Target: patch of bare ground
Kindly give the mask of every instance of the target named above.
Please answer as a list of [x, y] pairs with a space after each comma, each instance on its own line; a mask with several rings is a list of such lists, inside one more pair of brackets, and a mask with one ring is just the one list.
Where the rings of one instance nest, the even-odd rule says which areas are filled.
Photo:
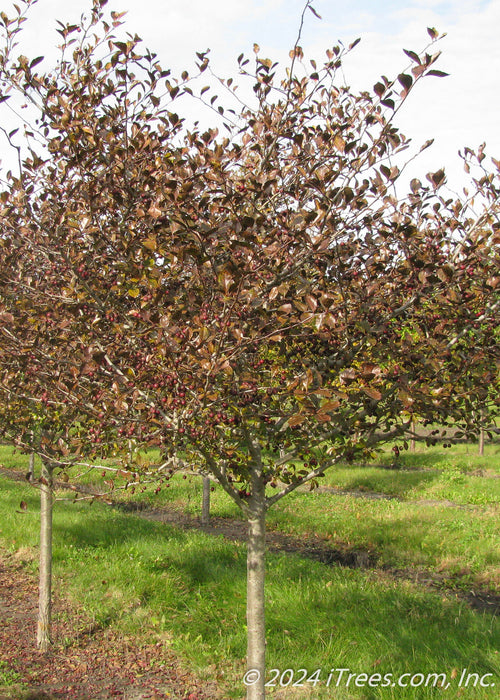
[[0, 666], [9, 670], [10, 677], [18, 682], [0, 689], [0, 700], [217, 700], [224, 698], [224, 694], [211, 682], [205, 682], [183, 668], [175, 656], [164, 643], [152, 644], [137, 644], [134, 639], [125, 637], [116, 632], [96, 627], [89, 620], [56, 594], [54, 598], [54, 622], [53, 637], [56, 642], [49, 653], [43, 654], [37, 650], [35, 642], [35, 626], [38, 594], [36, 577], [19, 557], [0, 552]]

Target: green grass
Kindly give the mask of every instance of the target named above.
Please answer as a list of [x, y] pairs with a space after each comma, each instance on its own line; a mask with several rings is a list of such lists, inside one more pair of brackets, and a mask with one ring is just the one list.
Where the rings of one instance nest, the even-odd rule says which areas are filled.
[[[478, 498], [466, 490], [470, 477], [461, 478], [456, 482], [444, 472], [424, 490], [412, 493], [415, 500], [361, 498], [354, 495], [319, 492], [295, 493], [289, 495], [269, 511], [268, 528], [298, 536], [320, 537], [329, 541], [332, 547], [343, 549], [361, 549], [370, 551], [381, 566], [400, 567], [417, 566], [435, 569], [455, 586], [468, 589], [472, 586], [500, 591], [500, 562], [498, 518], [498, 506], [487, 490], [487, 484], [477, 485], [486, 492], [485, 504], [470, 504]], [[155, 508], [168, 505], [193, 516], [199, 516], [201, 500], [201, 479], [193, 477], [183, 480], [181, 476], [172, 478], [171, 487], [156, 495], [150, 491], [133, 495], [133, 499]], [[241, 518], [241, 513], [219, 486], [211, 495], [211, 513], [215, 516], [227, 518]], [[389, 472], [380, 469], [374, 484], [380, 487]], [[406, 474], [395, 473], [394, 478], [404, 484]], [[359, 489], [357, 476], [352, 474], [352, 485]], [[463, 506], [449, 506], [448, 500], [467, 504]]]
[[[378, 466], [343, 466], [330, 470], [320, 482], [323, 486], [348, 492], [342, 494], [319, 491], [291, 494], [269, 512], [268, 527], [296, 535], [316, 535], [330, 540], [333, 547], [369, 549], [381, 565], [396, 567], [419, 566], [435, 569], [455, 586], [500, 589], [500, 563], [498, 517], [500, 498], [500, 480], [496, 472], [500, 467], [500, 446], [487, 444], [485, 457], [480, 458], [475, 454], [476, 446], [456, 445], [451, 449], [435, 447], [426, 452], [419, 446], [418, 452], [402, 454], [400, 469], [383, 468], [391, 452], [380, 454]], [[125, 492], [121, 497], [135, 500], [152, 507], [168, 505], [191, 515], [199, 515], [202, 492], [201, 478], [177, 475], [157, 495], [150, 489], [130, 496]], [[242, 516], [231, 500], [218, 485], [211, 496], [212, 515], [229, 518]], [[391, 500], [380, 498], [361, 498], [349, 492], [374, 493], [395, 497]], [[431, 458], [424, 468], [418, 462]]]
[[[293, 493], [277, 504], [268, 514], [268, 527], [294, 535], [317, 535], [329, 541], [334, 548], [369, 550], [380, 565], [394, 568], [417, 566], [435, 570], [452, 586], [467, 589], [471, 587], [500, 590], [500, 562], [498, 518], [500, 499], [500, 479], [496, 472], [500, 467], [500, 445], [488, 443], [485, 456], [479, 459], [476, 446], [458, 444], [449, 450], [439, 446], [425, 449], [419, 444], [416, 452], [404, 452], [401, 457], [401, 468], [389, 469], [382, 467], [392, 457], [389, 449], [379, 456], [379, 463], [372, 466], [342, 465], [329, 471], [319, 483], [331, 489], [342, 489], [343, 493], [318, 491]], [[116, 500], [134, 501], [156, 509], [166, 505], [194, 516], [199, 516], [202, 493], [201, 479], [197, 476], [177, 474], [155, 494], [153, 488], [138, 488], [134, 492], [115, 490], [112, 495]], [[241, 518], [241, 513], [219, 485], [211, 495], [211, 511], [214, 516]], [[0, 462], [6, 464], [13, 454], [7, 448], [0, 448]], [[393, 497], [389, 499], [368, 497], [370, 491]], [[86, 478], [96, 480], [96, 486], [103, 487], [98, 472]]]
[[0, 687], [5, 687], [18, 686], [22, 680], [20, 675], [16, 671], [11, 668], [7, 662], [0, 660]]
[[362, 499], [351, 496], [338, 496], [322, 493], [308, 494], [307, 509], [300, 502], [301, 494], [292, 494], [269, 514], [269, 526], [294, 535], [320, 536], [328, 539], [333, 547], [368, 550], [381, 566], [398, 567], [417, 566], [431, 568], [456, 579], [456, 585], [468, 588], [473, 584], [493, 589], [500, 589], [500, 554], [498, 546], [498, 509], [483, 509], [479, 511], [462, 510], [445, 506], [409, 504], [395, 501]]
[[391, 470], [369, 465], [342, 467], [330, 470], [321, 482], [321, 486], [328, 486], [343, 490], [381, 493], [408, 501], [416, 501], [437, 499], [451, 501], [460, 505], [484, 505], [500, 503], [500, 477], [494, 473], [484, 474], [472, 474], [457, 464], [457, 460], [442, 460], [433, 469], [419, 470], [402, 469], [398, 470]]
[[[0, 466], [9, 469], [14, 469], [27, 472], [29, 464], [29, 455], [21, 453], [7, 445], [0, 445]], [[39, 465], [39, 461], [36, 457], [36, 464]]]
[[[500, 475], [500, 443], [497, 438], [495, 442], [487, 441], [484, 448], [484, 456], [478, 455], [478, 444], [461, 442], [453, 443], [451, 448], [444, 448], [442, 443], [432, 446], [426, 446], [424, 442], [416, 442], [415, 451], [407, 450], [402, 450], [397, 461], [400, 466], [411, 469], [433, 468], [443, 462], [451, 460], [458, 462], [463, 469], [467, 471], [488, 468]], [[379, 455], [376, 462], [385, 465], [391, 464], [395, 459], [391, 449], [392, 445], [388, 445]], [[401, 441], [394, 444], [401, 445]]]
[[[101, 505], [64, 503], [57, 504], [54, 520], [54, 570], [57, 587], [97, 625], [117, 628], [125, 634], [152, 638], [175, 650], [182, 662], [206, 678], [217, 676], [226, 684], [227, 697], [241, 698], [245, 650], [245, 546], [197, 532], [184, 532]], [[268, 556], [267, 597], [268, 668], [323, 670], [316, 688], [311, 683], [279, 695], [286, 698], [423, 699], [441, 697], [443, 691], [427, 687], [409, 688], [325, 687], [329, 669], [345, 667], [356, 673], [393, 673], [395, 678], [404, 673], [461, 673], [463, 667], [481, 675], [489, 673], [500, 675], [499, 663], [500, 627], [494, 616], [471, 611], [463, 601], [392, 577], [378, 569], [364, 571], [332, 567], [298, 557], [274, 554]], [[315, 532], [356, 546], [373, 547], [389, 560], [438, 565], [441, 557], [454, 557], [456, 566], [491, 560], [490, 566], [496, 565], [493, 528], [485, 511], [426, 508], [395, 501], [363, 501], [353, 497], [316, 493], [291, 495], [270, 514], [270, 525], [292, 532]], [[0, 479], [0, 539], [10, 551], [34, 552], [38, 538], [38, 494], [27, 485]], [[179, 480], [177, 497], [190, 493], [193, 509], [201, 487], [193, 477]], [[491, 689], [468, 688], [464, 698], [491, 700]], [[225, 512], [224, 495], [216, 489], [213, 508]], [[19, 501], [26, 501], [27, 511], [19, 511]]]

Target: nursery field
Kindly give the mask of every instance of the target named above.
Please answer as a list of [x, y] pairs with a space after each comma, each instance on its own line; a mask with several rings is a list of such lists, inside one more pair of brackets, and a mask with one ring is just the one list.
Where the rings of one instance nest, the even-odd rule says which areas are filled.
[[[0, 16], [0, 101], [8, 111], [0, 171], [0, 700], [494, 700], [500, 687], [500, 574], [499, 277], [500, 165], [479, 137], [477, 149], [456, 144], [464, 172], [463, 186], [452, 183], [453, 163], [427, 173], [415, 161], [435, 140], [400, 132], [400, 113], [407, 105], [421, 127], [430, 92], [417, 107], [412, 93], [423, 80], [447, 77], [434, 46], [446, 36], [431, 25], [399, 59], [380, 73], [370, 38], [367, 85], [357, 87], [366, 59], [352, 65], [350, 55], [363, 37], [331, 45], [318, 61], [303, 50], [328, 42], [330, 19], [313, 39], [308, 25], [322, 19], [311, 0], [293, 3], [208, 4], [210, 18], [184, 5], [215, 45], [184, 59], [170, 41], [162, 41], [167, 55], [146, 46], [128, 19], [103, 0], [90, 1], [75, 23], [54, 19], [64, 3], [56, 0], [37, 18], [37, 0], [16, 0]], [[149, 24], [175, 27], [183, 8], [157, 2]], [[263, 29], [279, 41], [269, 59], [250, 35]], [[244, 42], [236, 62], [226, 60], [227, 38]], [[39, 29], [50, 16], [59, 36]], [[274, 14], [278, 5], [288, 14], [279, 27]], [[220, 38], [224, 39], [222, 63], [214, 56]]]
[[[402, 454], [395, 465], [389, 449], [370, 465], [344, 465], [327, 473], [314, 490], [305, 489], [291, 495], [268, 513], [267, 616], [268, 695], [276, 698], [359, 699], [494, 698], [500, 682], [500, 444], [489, 443], [480, 457], [476, 445], [424, 448]], [[54, 515], [55, 649], [44, 661], [34, 650], [38, 526], [38, 495], [34, 487], [10, 477], [26, 472], [28, 458], [2, 446], [0, 453], [0, 562], [3, 618], [10, 637], [0, 645], [0, 697], [37, 697], [70, 698], [240, 698], [244, 696], [246, 548], [244, 526], [234, 505], [218, 485], [211, 493], [211, 525], [200, 526], [201, 478], [192, 474], [178, 474], [159, 486], [131, 491], [115, 488], [105, 502], [74, 501], [74, 494], [61, 487]], [[106, 488], [100, 471], [83, 478], [85, 489], [101, 492]]]

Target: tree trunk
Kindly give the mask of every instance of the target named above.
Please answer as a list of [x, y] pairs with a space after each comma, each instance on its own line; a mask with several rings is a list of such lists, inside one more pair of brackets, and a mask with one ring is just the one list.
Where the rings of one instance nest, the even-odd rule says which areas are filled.
[[415, 437], [416, 425], [415, 420], [412, 420], [410, 426], [411, 433], [410, 446], [410, 451], [415, 453], [416, 449], [416, 444]]
[[210, 503], [211, 481], [208, 475], [203, 475], [203, 487], [202, 504], [202, 508], [201, 521], [202, 525], [208, 525], [210, 521]]
[[479, 412], [480, 427], [479, 434], [478, 453], [480, 456], [484, 456], [485, 433], [484, 426], [484, 409]]
[[34, 431], [31, 431], [30, 436], [31, 449], [29, 457], [29, 467], [27, 476], [30, 483], [34, 481], [35, 477], [35, 444], [34, 446], [35, 438]]
[[41, 478], [41, 508], [40, 515], [41, 519], [40, 532], [39, 592], [39, 601], [37, 635], [37, 644], [41, 652], [47, 652], [51, 645], [51, 595], [52, 573], [52, 524], [53, 502], [53, 467], [44, 462], [42, 466]]
[[[265, 570], [265, 527], [266, 509], [263, 493], [252, 499], [248, 521], [247, 566], [247, 674], [246, 678], [247, 686], [247, 700], [263, 700], [265, 696], [265, 601], [264, 592]], [[251, 682], [256, 679], [255, 683]]]
[[29, 456], [29, 472], [28, 470], [29, 481], [32, 482], [34, 481], [35, 475], [34, 465], [35, 461], [35, 453], [32, 451]]
[[480, 456], [484, 456], [485, 433], [485, 432], [483, 427], [480, 428], [479, 436], [478, 453]]

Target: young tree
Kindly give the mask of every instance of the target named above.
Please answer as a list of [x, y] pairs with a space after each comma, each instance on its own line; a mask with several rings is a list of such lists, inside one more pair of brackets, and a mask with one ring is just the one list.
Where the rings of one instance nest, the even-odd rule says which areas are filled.
[[[18, 167], [6, 173], [6, 188], [2, 195], [0, 254], [2, 261], [0, 301], [1, 341], [0, 391], [2, 396], [1, 427], [2, 436], [21, 449], [36, 450], [42, 461], [42, 473], [36, 484], [41, 493], [40, 582], [39, 618], [37, 639], [40, 649], [45, 652], [50, 644], [51, 567], [53, 490], [54, 471], [85, 460], [118, 454], [137, 437], [137, 416], [126, 415], [126, 403], [116, 396], [116, 382], [124, 379], [110, 371], [112, 406], [106, 407], [106, 393], [94, 376], [104, 356], [92, 343], [93, 337], [106, 341], [106, 334], [92, 333], [91, 307], [84, 302], [98, 290], [108, 330], [114, 330], [114, 315], [106, 304], [106, 293], [115, 283], [104, 269], [101, 278], [93, 272], [91, 287], [88, 279], [94, 263], [80, 244], [93, 245], [87, 236], [73, 238], [77, 267], [67, 261], [68, 250], [57, 248], [53, 234], [79, 230], [78, 187], [84, 182], [90, 193], [97, 182], [101, 212], [96, 214], [101, 226], [106, 226], [107, 198], [121, 197], [120, 189], [113, 186], [114, 169], [126, 148], [134, 148], [134, 136], [128, 132], [135, 119], [132, 96], [145, 89], [136, 102], [141, 113], [149, 103], [155, 119], [162, 117], [169, 126], [148, 139], [146, 132], [152, 114], [141, 114], [143, 130], [138, 134], [144, 146], [136, 162], [154, 160], [166, 139], [173, 136], [181, 122], [165, 110], [157, 110], [153, 88], [158, 78], [167, 76], [154, 63], [154, 55], [140, 57], [133, 54], [134, 42], [113, 44], [112, 30], [120, 25], [120, 16], [113, 12], [111, 26], [105, 22], [100, 8], [106, 2], [94, 2], [88, 19], [82, 18], [81, 26], [60, 24], [61, 59], [53, 72], [40, 76], [34, 69], [43, 59], [12, 58], [27, 9], [37, 0], [16, 4], [14, 17], [1, 16], [6, 39], [0, 59], [3, 102], [20, 96], [30, 111], [24, 122], [25, 150], [13, 145], [15, 130], [4, 136], [18, 152]], [[128, 60], [136, 64], [150, 82], [149, 91], [122, 70]], [[131, 303], [125, 303], [121, 322], [133, 308], [133, 294], [124, 293]], [[70, 119], [71, 101], [80, 90], [79, 106], [75, 103], [75, 120]], [[115, 414], [111, 428], [103, 423], [104, 410]], [[61, 159], [51, 157], [60, 147], [68, 159], [61, 169]], [[66, 147], [59, 135], [71, 122]], [[94, 138], [86, 124], [98, 125], [100, 137]], [[102, 21], [103, 35], [98, 37], [89, 34]], [[96, 56], [110, 51], [106, 65]], [[152, 177], [149, 163], [143, 176]], [[74, 37], [83, 34], [77, 47]], [[83, 149], [79, 145], [80, 135], [85, 141]], [[65, 58], [72, 51], [72, 63]], [[88, 181], [89, 167], [94, 171]], [[107, 253], [113, 253], [111, 241]], [[105, 80], [113, 75], [115, 82]]]
[[[11, 175], [1, 200], [1, 310], [13, 316], [21, 334], [28, 334], [37, 363], [48, 357], [55, 363], [45, 384], [52, 399], [80, 408], [93, 443], [69, 434], [69, 449], [97, 455], [120, 451], [120, 442], [128, 439], [200, 461], [241, 508], [248, 521], [247, 668], [256, 669], [259, 680], [248, 688], [248, 699], [264, 698], [265, 666], [264, 578], [266, 514], [270, 507], [302, 484], [311, 484], [338, 461], [371, 456], [378, 445], [408, 433], [412, 415], [431, 420], [468, 422], [467, 408], [498, 368], [498, 347], [494, 342], [496, 267], [498, 263], [498, 205], [493, 196], [478, 218], [465, 204], [444, 196], [445, 172], [430, 173], [426, 186], [414, 179], [407, 197], [397, 198], [395, 187], [404, 166], [393, 164], [410, 145], [394, 124], [394, 116], [422, 77], [443, 75], [434, 67], [438, 54], [405, 52], [412, 64], [393, 80], [382, 78], [372, 90], [356, 94], [339, 79], [345, 49], [337, 46], [327, 53], [326, 64], [306, 66], [298, 41], [285, 74], [256, 50], [254, 70], [241, 55], [240, 74], [253, 85], [253, 102], [237, 103], [232, 78], [218, 83], [228, 96], [229, 108], [205, 84], [200, 90], [186, 73], [176, 82], [149, 51], [141, 51], [136, 37], [118, 42], [97, 1], [84, 31], [62, 25], [63, 55], [53, 72], [37, 74], [38, 60], [14, 59], [8, 44], [2, 62], [3, 84], [21, 92], [39, 112], [35, 132], [45, 147], [30, 139], [19, 177]], [[198, 126], [188, 130], [170, 104], [181, 96], [202, 99], [217, 115], [225, 134]], [[474, 350], [482, 365], [462, 361], [461, 344], [479, 318], [481, 323]], [[208, 54], [199, 54], [198, 73], [209, 74]], [[498, 175], [489, 172], [487, 186], [498, 193]], [[9, 37], [20, 23], [4, 19]], [[36, 323], [44, 323], [49, 332], [41, 337]], [[37, 321], [20, 323], [20, 313]]]
[[[81, 406], [81, 395], [62, 390], [61, 377], [65, 364], [62, 357], [58, 357], [52, 329], [47, 333], [45, 314], [42, 308], [40, 320], [23, 312], [23, 301], [21, 297], [10, 297], [9, 285], [2, 285], [1, 296], [4, 308], [0, 312], [1, 331], [0, 354], [0, 437], [17, 449], [30, 454], [30, 468], [25, 478], [40, 491], [40, 511], [39, 602], [37, 628], [37, 644], [43, 653], [51, 647], [52, 538], [52, 517], [56, 498], [54, 482], [56, 477], [67, 484], [72, 467], [86, 471], [92, 468], [109, 471], [112, 476], [119, 470], [110, 466], [95, 466], [84, 462], [86, 455], [95, 456], [95, 445], [87, 443], [96, 433], [96, 413]], [[34, 458], [36, 454], [42, 463], [39, 473], [35, 473]], [[43, 344], [52, 345], [53, 356], [45, 355]], [[4, 310], [9, 301], [16, 311], [15, 315]], [[72, 484], [76, 497], [83, 498]], [[92, 497], [106, 497], [107, 493], [103, 492]], [[11, 268], [6, 276], [13, 274]]]
[[[45, 652], [49, 650], [51, 642], [52, 556], [52, 531], [53, 509], [55, 499], [54, 486], [54, 473], [58, 466], [57, 459], [53, 461], [53, 445], [58, 445], [57, 453], [64, 448], [68, 432], [73, 429], [66, 415], [64, 425], [57, 418], [57, 409], [51, 408], [45, 398], [38, 400], [32, 391], [29, 398], [24, 394], [25, 376], [14, 377], [10, 360], [5, 344], [5, 327], [0, 352], [2, 370], [0, 374], [0, 436], [17, 447], [30, 452], [30, 471], [25, 477], [40, 490], [40, 544], [39, 567], [39, 599], [37, 629], [37, 643], [40, 651]], [[36, 452], [43, 458], [39, 478], [35, 478], [33, 459]], [[3, 323], [10, 324], [3, 313]]]

